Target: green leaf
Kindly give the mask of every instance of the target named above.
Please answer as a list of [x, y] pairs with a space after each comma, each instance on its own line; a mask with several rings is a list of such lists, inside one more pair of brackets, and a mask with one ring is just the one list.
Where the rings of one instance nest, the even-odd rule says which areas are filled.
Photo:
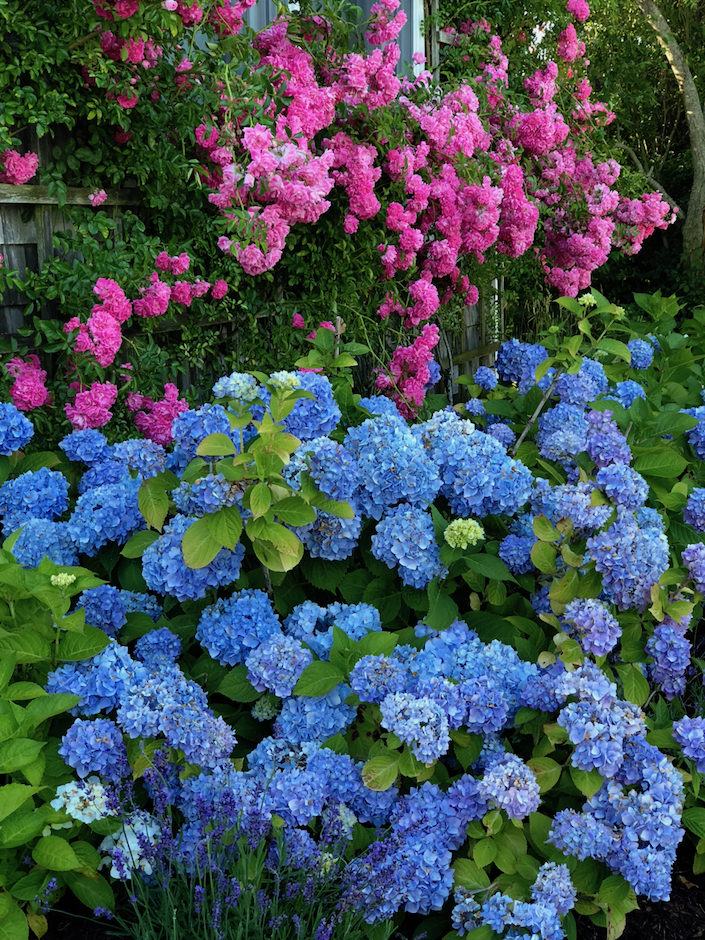
[[15, 738], [0, 743], [0, 773], [8, 774], [20, 769], [33, 762], [47, 742], [37, 741], [27, 738]]
[[572, 569], [565, 574], [562, 578], [552, 583], [549, 593], [549, 599], [559, 604], [568, 604], [577, 594], [579, 583], [579, 577], [576, 571]]
[[275, 514], [279, 520], [283, 523], [294, 526], [304, 526], [316, 520], [316, 510], [300, 497], [293, 496], [287, 497], [275, 503], [272, 507]]
[[91, 910], [99, 907], [113, 911], [115, 904], [113, 889], [101, 874], [94, 878], [81, 873], [67, 871], [63, 878], [69, 888], [82, 904]]
[[545, 515], [537, 515], [534, 519], [532, 524], [533, 532], [540, 541], [547, 542], [559, 541], [561, 536], [559, 532]]
[[552, 788], [559, 779], [562, 767], [553, 759], [546, 757], [535, 757], [526, 762], [534, 774], [539, 786], [539, 792], [543, 794]]
[[13, 901], [12, 904], [7, 912], [0, 922], [0, 940], [28, 940], [29, 932], [29, 927], [27, 918], [20, 908]]
[[58, 836], [50, 835], [41, 838], [33, 848], [32, 856], [36, 863], [52, 871], [68, 871], [82, 867], [81, 863], [68, 841]]
[[210, 529], [210, 524], [207, 516], [203, 516], [192, 523], [190, 527], [186, 530], [182, 539], [182, 550], [185, 564], [190, 568], [195, 569], [203, 568], [212, 562], [223, 546], [213, 536]]
[[397, 637], [392, 633], [381, 631], [373, 631], [362, 637], [356, 644], [357, 648], [356, 652], [360, 653], [360, 657], [368, 655], [382, 655], [389, 656], [395, 648], [397, 644]]
[[609, 875], [604, 879], [600, 885], [595, 899], [598, 904], [601, 902], [606, 904], [611, 907], [617, 907], [628, 898], [631, 891], [629, 883], [620, 875]]
[[21, 806], [37, 792], [39, 788], [17, 783], [10, 783], [0, 788], [0, 820], [4, 819]]
[[239, 542], [243, 527], [241, 515], [237, 507], [230, 507], [224, 506], [214, 513], [208, 514], [204, 517], [207, 521], [209, 532], [212, 537], [222, 547], [233, 550]]
[[622, 682], [623, 686], [624, 697], [628, 701], [638, 705], [643, 705], [650, 693], [650, 689], [648, 681], [642, 674], [637, 664], [631, 663], [617, 665], [616, 670]]
[[4, 849], [24, 846], [39, 834], [45, 825], [45, 818], [43, 814], [35, 810], [28, 811], [20, 810], [7, 817], [0, 825], [0, 848]]
[[474, 892], [490, 886], [490, 879], [484, 871], [478, 867], [474, 861], [468, 858], [458, 858], [451, 864], [454, 871], [454, 884], [458, 886]]
[[681, 475], [688, 465], [688, 461], [673, 449], [665, 447], [654, 447], [646, 449], [640, 449], [639, 455], [635, 457], [633, 468], [638, 472], [646, 476], [664, 477], [669, 479], [673, 479]]
[[597, 343], [597, 348], [609, 354], [617, 357], [623, 360], [627, 363], [631, 363], [631, 354], [629, 349], [626, 344], [620, 341], [609, 338], [603, 338]]
[[705, 808], [699, 807], [693, 807], [684, 810], [681, 819], [682, 823], [688, 830], [692, 832], [700, 838], [705, 838]]
[[582, 770], [572, 765], [569, 769], [572, 780], [577, 789], [589, 799], [596, 794], [603, 784], [604, 780], [600, 773], [595, 769], [588, 771]]
[[259, 518], [267, 513], [272, 503], [272, 495], [269, 485], [265, 482], [258, 482], [250, 488], [246, 495], [246, 506], [248, 500], [250, 509], [254, 518]]
[[543, 542], [539, 541], [532, 546], [530, 554], [531, 561], [538, 570], [543, 573], [553, 573], [556, 569], [556, 548], [548, 542]]
[[384, 791], [390, 788], [396, 779], [399, 771], [398, 754], [391, 753], [381, 754], [371, 758], [364, 764], [361, 772], [363, 781], [368, 788], [375, 791]]
[[473, 859], [479, 868], [482, 869], [486, 867], [494, 861], [496, 857], [498, 847], [495, 841], [490, 836], [477, 842], [473, 848]]
[[25, 709], [25, 719], [29, 727], [34, 728], [43, 721], [67, 711], [77, 705], [80, 700], [80, 696], [67, 693], [52, 693], [33, 699]]
[[481, 554], [475, 554], [466, 556], [466, 562], [469, 568], [479, 574], [493, 580], [504, 580], [511, 581], [516, 583], [514, 578], [504, 562], [499, 558], [493, 555], [483, 553]]
[[280, 526], [291, 538], [288, 544], [282, 544], [282, 538], [276, 545], [269, 541], [261, 538], [253, 539], [253, 549], [258, 560], [267, 568], [272, 571], [283, 572], [289, 571], [296, 567], [303, 556], [303, 545], [296, 535]]
[[169, 497], [156, 476], [146, 480], [142, 483], [138, 491], [138, 507], [146, 522], [154, 529], [161, 530], [169, 508]]
[[428, 612], [424, 618], [424, 622], [433, 630], [442, 630], [449, 626], [458, 616], [459, 612], [457, 604], [449, 594], [443, 591], [435, 579], [428, 587], [428, 593], [429, 603]]
[[247, 668], [243, 663], [230, 670], [217, 687], [217, 692], [232, 701], [244, 703], [253, 701], [258, 698], [261, 694], [255, 689], [247, 678]]
[[159, 538], [159, 534], [153, 530], [143, 530], [133, 534], [127, 541], [119, 554], [129, 559], [139, 558], [150, 545]]
[[321, 661], [313, 661], [304, 671], [295, 686], [292, 694], [315, 697], [325, 695], [346, 678], [340, 670], [329, 662]]
[[205, 437], [199, 444], [196, 450], [196, 454], [203, 457], [218, 456], [229, 456], [237, 453], [237, 449], [229, 436], [223, 433], [214, 433]]
[[0, 692], [6, 689], [13, 675], [16, 663], [16, 656], [11, 653], [3, 656], [0, 660]]
[[102, 630], [87, 624], [82, 633], [67, 633], [61, 640], [59, 646], [59, 660], [63, 662], [82, 660], [96, 655], [104, 649], [110, 641], [108, 637]]

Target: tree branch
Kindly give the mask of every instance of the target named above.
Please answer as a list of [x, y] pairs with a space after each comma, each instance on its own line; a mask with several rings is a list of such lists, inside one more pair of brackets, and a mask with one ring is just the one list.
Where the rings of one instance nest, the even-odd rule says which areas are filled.
[[678, 218], [683, 218], [684, 214], [682, 210], [672, 198], [665, 189], [652, 175], [652, 168], [647, 171], [644, 167], [634, 149], [629, 145], [621, 141], [615, 141], [615, 144], [626, 152], [631, 158], [638, 171], [653, 188], [660, 192], [671, 207], [676, 211]]

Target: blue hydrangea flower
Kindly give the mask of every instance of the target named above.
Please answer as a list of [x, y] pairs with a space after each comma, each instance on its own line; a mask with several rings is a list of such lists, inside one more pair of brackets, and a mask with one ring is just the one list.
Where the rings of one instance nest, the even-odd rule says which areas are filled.
[[695, 543], [687, 546], [681, 554], [682, 559], [688, 570], [690, 576], [694, 583], [696, 590], [705, 595], [705, 544], [701, 543]]
[[381, 655], [369, 655], [361, 658], [355, 665], [350, 675], [350, 685], [353, 692], [357, 694], [362, 702], [369, 702], [380, 703], [388, 694], [404, 691], [409, 681], [409, 675], [406, 666], [397, 660]]
[[76, 605], [85, 609], [85, 618], [87, 623], [101, 629], [110, 637], [114, 637], [126, 623], [126, 614], [124, 606], [121, 602], [121, 591], [115, 587], [105, 584], [83, 591]]
[[570, 405], [576, 406], [582, 409], [586, 407], [588, 403], [595, 400], [608, 389], [608, 381], [603, 368], [600, 362], [587, 358], [582, 361], [579, 371], [573, 374], [567, 373], [561, 374], [557, 380], [555, 390], [561, 402]]
[[632, 514], [619, 509], [617, 519], [608, 529], [587, 540], [587, 548], [603, 580], [603, 588], [607, 598], [616, 605], [619, 610], [627, 610], [633, 606], [642, 611], [649, 604], [651, 587], [656, 583], [669, 566], [668, 542], [664, 534], [654, 528], [640, 528]]
[[54, 520], [63, 514], [68, 507], [68, 482], [62, 474], [44, 467], [36, 471], [24, 473], [14, 479], [7, 481], [0, 486], [0, 512], [3, 516], [2, 525], [6, 536], [17, 530], [28, 519], [41, 519]]
[[129, 770], [126, 750], [121, 732], [114, 722], [106, 719], [87, 720], [77, 719], [63, 736], [59, 752], [69, 766], [73, 767], [82, 779], [93, 772], [111, 781], [118, 782]]
[[528, 499], [533, 480], [531, 472], [521, 462], [511, 459], [498, 441], [475, 428], [471, 422], [460, 419], [453, 410], [436, 413], [431, 419], [414, 427], [413, 431], [437, 467], [442, 481], [440, 491], [447, 499], [454, 514], [463, 517], [473, 516], [483, 517], [489, 514], [516, 513]]
[[262, 591], [254, 589], [238, 591], [226, 600], [220, 598], [213, 604], [204, 609], [199, 620], [196, 632], [196, 638], [212, 657], [223, 665], [233, 666], [244, 662], [249, 652], [281, 632], [281, 624], [268, 596]]
[[3, 402], [0, 406], [0, 455], [8, 456], [27, 445], [34, 433], [33, 424], [12, 404]]
[[538, 782], [530, 768], [515, 754], [506, 754], [498, 759], [486, 770], [480, 783], [480, 793], [490, 803], [505, 811], [511, 819], [522, 819], [536, 811], [540, 802]]
[[149, 667], [154, 667], [165, 664], [174, 664], [181, 654], [181, 641], [172, 631], [165, 627], [149, 632], [137, 640], [134, 650], [135, 657]]
[[609, 466], [601, 468], [596, 475], [596, 485], [615, 503], [629, 510], [635, 510], [644, 504], [648, 496], [649, 490], [648, 485], [644, 479], [638, 472], [623, 464], [614, 463]]
[[532, 900], [541, 902], [551, 905], [561, 917], [574, 907], [577, 898], [568, 867], [554, 862], [545, 862], [539, 869], [537, 876], [531, 890]]
[[141, 482], [135, 478], [119, 483], [99, 486], [85, 492], [77, 500], [72, 514], [67, 524], [70, 535], [79, 552], [88, 555], [95, 555], [101, 547], [112, 541], [120, 545], [124, 544], [132, 533], [144, 527], [144, 521], [138, 506], [138, 492]]
[[49, 674], [46, 685], [47, 692], [53, 693], [64, 692], [80, 696], [81, 700], [71, 711], [72, 714], [95, 715], [102, 711], [111, 711], [121, 702], [130, 683], [140, 669], [139, 665], [134, 663], [126, 649], [113, 641], [98, 654], [90, 659], [75, 663], [68, 663], [58, 668]]
[[93, 465], [81, 476], [78, 485], [79, 495], [91, 490], [103, 485], [125, 483], [130, 479], [131, 475], [126, 464], [113, 458]]
[[71, 566], [78, 564], [78, 555], [68, 523], [50, 521], [43, 519], [29, 519], [23, 523], [21, 531], [12, 548], [12, 553], [20, 565], [26, 568], [33, 568], [38, 566], [45, 555], [56, 565]]
[[654, 348], [652, 344], [646, 341], [636, 338], [627, 341], [627, 346], [631, 354], [631, 366], [636, 369], [646, 369], [651, 365], [654, 353]]
[[209, 473], [191, 483], [181, 482], [178, 488], [171, 492], [177, 511], [185, 515], [197, 518], [209, 513], [215, 512], [223, 506], [242, 506], [243, 485], [233, 482], [227, 481], [221, 473], [213, 474]]
[[302, 441], [326, 436], [335, 429], [342, 415], [335, 400], [330, 382], [326, 376], [311, 372], [297, 372], [300, 390], [312, 393], [314, 398], [301, 398], [296, 401], [292, 410], [283, 421], [287, 431]]
[[382, 726], [399, 737], [401, 741], [411, 746], [412, 753], [420, 761], [426, 764], [432, 763], [441, 756], [446, 753], [450, 744], [448, 720], [444, 710], [439, 704], [429, 697], [420, 697], [402, 691], [388, 694], [381, 702]]
[[242, 560], [244, 556], [244, 547], [240, 542], [233, 551], [223, 548], [209, 564], [202, 568], [194, 569], [187, 567], [184, 561], [181, 545], [185, 532], [195, 520], [190, 517], [176, 514], [164, 528], [162, 535], [145, 550], [142, 557], [142, 573], [148, 588], [166, 596], [174, 596], [178, 601], [194, 600], [204, 597], [208, 589], [232, 584], [239, 577]]
[[588, 427], [586, 451], [598, 468], [606, 467], [611, 464], [629, 464], [632, 458], [631, 451], [624, 436], [613, 419], [611, 411], [590, 411], [587, 416]]
[[396, 568], [403, 583], [418, 588], [425, 588], [432, 579], [443, 574], [446, 570], [441, 562], [439, 548], [435, 538], [432, 518], [429, 512], [412, 506], [403, 504], [389, 510], [377, 525], [375, 533], [372, 538], [372, 554], [390, 568]]
[[586, 449], [587, 442], [588, 424], [583, 408], [568, 404], [560, 403], [539, 416], [536, 443], [542, 456], [563, 463], [573, 460], [578, 454]]
[[539, 344], [529, 344], [512, 339], [503, 343], [497, 352], [496, 367], [499, 377], [503, 382], [518, 383], [520, 394], [525, 394], [536, 384], [534, 376], [536, 368], [547, 358], [547, 350]]
[[362, 513], [379, 519], [385, 509], [403, 501], [414, 504], [419, 504], [432, 501], [438, 491], [440, 483], [437, 469], [427, 455], [417, 438], [408, 428], [401, 418], [385, 415], [364, 421], [360, 426], [349, 429], [343, 444], [356, 461], [360, 480], [364, 482], [358, 494], [358, 502]]
[[509, 425], [502, 422], [490, 424], [485, 431], [488, 435], [498, 441], [506, 449], [512, 446], [516, 440], [516, 435]]
[[248, 678], [258, 692], [270, 691], [280, 698], [285, 698], [291, 695], [298, 680], [305, 669], [313, 660], [312, 654], [298, 641], [282, 634], [275, 634], [249, 653], [245, 660]]
[[344, 518], [330, 514], [318, 508], [314, 522], [294, 529], [305, 548], [312, 557], [332, 561], [344, 560], [349, 557], [357, 547], [362, 525], [362, 517], [357, 514], [350, 518]]
[[358, 407], [363, 408], [375, 416], [389, 416], [395, 419], [400, 419], [401, 415], [393, 401], [385, 396], [373, 396], [369, 397], [361, 397], [357, 403]]
[[294, 696], [285, 700], [280, 713], [275, 723], [275, 733], [290, 744], [301, 744], [305, 742], [322, 742], [340, 732], [344, 732], [355, 719], [356, 711], [354, 707], [345, 704], [345, 699], [350, 693], [350, 688], [346, 685], [339, 685], [325, 695], [318, 698], [299, 696]]
[[649, 677], [653, 683], [661, 686], [661, 690], [665, 697], [670, 700], [684, 693], [686, 688], [686, 671], [690, 664], [691, 644], [684, 634], [684, 629], [667, 616], [662, 623], [656, 624], [652, 637], [647, 641], [645, 651], [655, 661], [648, 666]]
[[485, 413], [485, 404], [479, 399], [475, 398], [471, 398], [466, 402], [464, 403], [465, 411], [468, 415], [475, 417], [482, 417]]
[[494, 389], [498, 383], [498, 376], [496, 370], [485, 366], [479, 366], [475, 371], [473, 377], [474, 382], [483, 389], [489, 391]]
[[638, 383], [630, 379], [628, 379], [617, 383], [614, 389], [604, 398], [614, 399], [618, 401], [625, 409], [629, 408], [637, 398], [646, 399], [646, 393], [644, 388]]
[[576, 599], [569, 603], [563, 615], [566, 621], [574, 625], [580, 644], [584, 650], [597, 656], [604, 656], [613, 649], [621, 635], [621, 627], [616, 619], [601, 601], [593, 599]]
[[515, 574], [527, 573], [534, 568], [531, 558], [531, 551], [537, 539], [532, 535], [524, 536], [509, 533], [500, 543], [498, 552], [499, 556], [505, 563], [511, 572]]
[[326, 437], [319, 437], [303, 443], [297, 448], [284, 471], [284, 476], [293, 487], [299, 489], [301, 471], [307, 469], [318, 489], [331, 499], [345, 501], [352, 500], [360, 482], [357, 464], [353, 456], [346, 448]]
[[155, 476], [165, 470], [167, 458], [165, 449], [159, 444], [151, 440], [137, 439], [129, 439], [113, 445], [113, 458], [122, 463], [130, 470], [134, 470], [143, 480]]
[[673, 737], [681, 747], [683, 754], [693, 760], [699, 773], [705, 773], [705, 717], [690, 717], [686, 716], [673, 723]]
[[692, 526], [699, 532], [705, 532], [705, 488], [695, 488], [690, 493], [683, 511], [683, 517], [684, 521]]
[[70, 460], [82, 462], [91, 467], [109, 460], [112, 456], [112, 448], [103, 434], [95, 429], [74, 430], [59, 442], [59, 446]]
[[172, 434], [176, 445], [183, 453], [187, 463], [196, 457], [196, 451], [198, 446], [204, 438], [213, 433], [221, 433], [231, 437], [231, 426], [226, 410], [219, 404], [206, 404], [197, 409], [185, 411], [176, 416], [172, 424]]

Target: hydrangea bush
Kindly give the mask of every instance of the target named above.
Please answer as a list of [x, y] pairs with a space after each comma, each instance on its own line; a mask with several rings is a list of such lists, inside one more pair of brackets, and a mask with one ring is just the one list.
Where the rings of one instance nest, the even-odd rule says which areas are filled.
[[[4, 406], [0, 434], [5, 480], [1, 488], [7, 570], [21, 582], [46, 577], [62, 601], [40, 586], [33, 595], [53, 609], [44, 668], [33, 653], [17, 606], [2, 646], [20, 651], [21, 689], [44, 673], [36, 694], [56, 703], [49, 816], [33, 770], [12, 763], [13, 747], [0, 751], [0, 770], [17, 775], [25, 800], [0, 823], [0, 842], [29, 816], [33, 825], [3, 894], [17, 924], [23, 905], [31, 926], [47, 893], [68, 888], [93, 908], [111, 908], [108, 881], [85, 875], [102, 896], [77, 880], [89, 852], [134, 899], [158, 870], [193, 879], [194, 890], [236, 876], [237, 840], [251, 830], [270, 856], [315, 877], [334, 870], [338, 892], [329, 937], [352, 909], [368, 922], [364, 935], [434, 915], [449, 937], [576, 937], [576, 912], [619, 934], [639, 898], [668, 899], [675, 853], [687, 830], [694, 838], [696, 872], [705, 869], [700, 781], [705, 762], [702, 680], [696, 632], [705, 586], [701, 426], [703, 309], [676, 325], [677, 300], [639, 295], [630, 316], [594, 292], [560, 302], [567, 321], [551, 329], [543, 345], [505, 342], [495, 365], [467, 379], [468, 402], [408, 421], [387, 397], [358, 398], [340, 367], [336, 392], [324, 372], [232, 373], [216, 382], [211, 401], [172, 418], [173, 446], [138, 437], [114, 444], [90, 427], [67, 435], [50, 469], [21, 450], [31, 442], [32, 424], [11, 405]], [[212, 823], [230, 802], [240, 810], [231, 826]], [[228, 881], [228, 904], [237, 911], [239, 893]]]

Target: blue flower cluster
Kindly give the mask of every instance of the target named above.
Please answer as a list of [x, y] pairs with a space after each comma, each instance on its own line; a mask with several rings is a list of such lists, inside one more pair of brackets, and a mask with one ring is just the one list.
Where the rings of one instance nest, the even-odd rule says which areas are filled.
[[129, 770], [125, 745], [120, 730], [113, 721], [106, 719], [86, 720], [77, 718], [63, 737], [59, 752], [69, 766], [74, 768], [82, 779], [92, 773], [96, 773], [113, 782], [119, 781]]
[[699, 532], [705, 532], [705, 488], [695, 488], [690, 493], [683, 511], [683, 517], [684, 521], [692, 526]]
[[587, 413], [588, 428], [586, 450], [591, 459], [599, 469], [615, 463], [627, 464], [631, 463], [631, 451], [624, 436], [614, 421], [611, 410], [591, 411]]
[[631, 355], [631, 364], [634, 369], [645, 369], [649, 367], [653, 361], [654, 347], [647, 341], [636, 338], [627, 341], [627, 346]]
[[34, 432], [34, 425], [11, 403], [0, 403], [0, 455], [8, 456], [27, 445], [33, 436]]
[[496, 387], [498, 383], [498, 375], [495, 369], [484, 366], [479, 366], [475, 371], [473, 375], [474, 382], [484, 390], [490, 391]]
[[692, 645], [685, 635], [686, 624], [682, 626], [668, 616], [660, 623], [656, 624], [652, 635], [646, 643], [645, 651], [654, 660], [648, 667], [649, 676], [654, 685], [659, 685], [664, 696], [670, 700], [684, 693], [686, 686], [686, 672], [689, 667]]
[[658, 524], [642, 526], [632, 512], [619, 508], [615, 522], [607, 529], [587, 540], [587, 549], [602, 577], [605, 596], [621, 610], [632, 608], [643, 611], [650, 602], [650, 590], [669, 566], [669, 554], [667, 538]]
[[44, 467], [36, 471], [25, 473], [0, 485], [0, 510], [3, 532], [7, 536], [17, 529], [25, 522], [31, 519], [55, 520], [68, 509], [68, 496], [69, 484], [63, 474]]
[[673, 737], [681, 747], [683, 754], [693, 760], [699, 773], [705, 773], [705, 717], [690, 717], [686, 716], [673, 723]]
[[148, 479], [164, 471], [167, 465], [167, 455], [164, 447], [154, 441], [139, 439], [129, 439], [118, 443], [113, 446], [112, 453], [114, 459], [125, 466], [128, 470], [135, 471], [141, 479]]
[[403, 583], [416, 588], [425, 588], [433, 578], [443, 576], [445, 569], [441, 562], [439, 548], [435, 538], [432, 518], [429, 512], [405, 503], [387, 511], [377, 526], [372, 539], [372, 554], [390, 568], [397, 568], [399, 577]]
[[498, 351], [496, 361], [496, 368], [500, 379], [505, 382], [518, 384], [520, 394], [526, 394], [535, 384], [535, 370], [547, 357], [547, 350], [539, 344], [527, 344], [514, 339], [502, 343]]
[[539, 419], [536, 443], [542, 456], [560, 463], [568, 463], [581, 452], [585, 450], [587, 445], [588, 424], [583, 407], [569, 404], [559, 403], [542, 414]]
[[608, 390], [608, 381], [601, 363], [586, 357], [582, 362], [577, 373], [562, 373], [556, 381], [555, 391], [562, 403], [584, 408]]
[[203, 610], [196, 631], [196, 638], [212, 657], [223, 665], [233, 666], [244, 662], [249, 652], [257, 648], [275, 635], [281, 634], [282, 626], [268, 596], [261, 590], [247, 589], [235, 593], [226, 600], [220, 599]]
[[430, 764], [447, 752], [450, 743], [448, 718], [443, 708], [431, 698], [417, 696], [404, 692], [395, 692], [387, 695], [381, 702], [382, 726], [393, 733], [403, 742], [410, 745], [413, 755], [423, 763]]
[[519, 510], [528, 499], [533, 479], [530, 470], [519, 461], [510, 458], [501, 444], [492, 437], [475, 429], [471, 422], [463, 420], [452, 410], [437, 412], [431, 419], [413, 427], [413, 434], [422, 444], [437, 468], [441, 479], [440, 493], [446, 497], [454, 514], [463, 517], [473, 516], [482, 517], [490, 514], [513, 513]]
[[341, 412], [334, 398], [331, 385], [326, 376], [311, 372], [296, 372], [299, 389], [311, 393], [312, 398], [300, 398], [296, 401], [292, 410], [284, 420], [286, 430], [302, 441], [325, 436], [335, 429], [341, 417]]
[[427, 455], [417, 438], [407, 427], [404, 421], [398, 416], [384, 415], [365, 421], [357, 427], [349, 429], [344, 440], [345, 449], [356, 459], [360, 480], [365, 482], [358, 495], [359, 508], [363, 514], [379, 519], [385, 510], [403, 501], [413, 504], [418, 504], [432, 501], [439, 489], [440, 481], [437, 468]]
[[610, 465], [599, 469], [595, 479], [597, 486], [617, 505], [633, 511], [644, 505], [648, 496], [649, 490], [648, 485], [642, 476], [630, 467], [620, 463], [613, 463]]
[[621, 635], [621, 627], [606, 605], [598, 600], [592, 599], [580, 600], [576, 599], [569, 603], [563, 615], [566, 621], [574, 625], [580, 643], [584, 650], [597, 656], [604, 656], [614, 648]]
[[248, 678], [257, 691], [268, 691], [282, 698], [290, 696], [303, 671], [313, 659], [312, 654], [298, 641], [281, 633], [273, 635], [250, 652], [245, 659]]
[[379, 613], [373, 605], [363, 603], [348, 605], [335, 602], [324, 608], [311, 601], [305, 601], [294, 608], [284, 621], [284, 633], [301, 641], [314, 652], [319, 659], [328, 659], [333, 642], [333, 627], [341, 630], [351, 639], [357, 641], [368, 633], [381, 631], [381, 622]]
[[148, 594], [117, 589], [109, 585], [102, 585], [83, 591], [76, 605], [85, 609], [86, 622], [101, 629], [109, 636], [114, 637], [126, 623], [128, 613], [144, 613], [156, 622], [162, 614], [162, 608], [157, 599]]
[[207, 474], [191, 483], [181, 482], [178, 488], [172, 491], [171, 496], [178, 512], [186, 516], [197, 518], [216, 511], [225, 506], [242, 506], [243, 486], [226, 480], [220, 472], [216, 474]]
[[240, 542], [233, 551], [223, 548], [207, 566], [197, 569], [190, 568], [185, 564], [181, 545], [184, 533], [196, 519], [182, 515], [175, 515], [165, 527], [160, 537], [145, 549], [142, 559], [142, 574], [148, 588], [162, 595], [170, 595], [181, 601], [198, 599], [204, 597], [208, 588], [215, 588], [233, 583], [238, 578], [244, 554], [244, 546]]
[[206, 404], [197, 409], [185, 411], [175, 417], [172, 426], [172, 434], [177, 448], [187, 463], [195, 457], [197, 448], [203, 439], [209, 435], [216, 433], [221, 433], [231, 437], [231, 427], [227, 412], [220, 404]]

